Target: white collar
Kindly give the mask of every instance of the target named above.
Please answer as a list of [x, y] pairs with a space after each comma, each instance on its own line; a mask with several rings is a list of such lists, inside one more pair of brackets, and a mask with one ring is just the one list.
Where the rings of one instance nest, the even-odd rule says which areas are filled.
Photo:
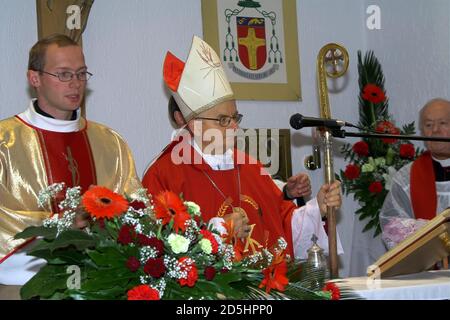
[[441, 164], [440, 165], [443, 167], [447, 167], [450, 166], [450, 158], [445, 159], [443, 160], [439, 160], [432, 156], [432, 159], [437, 162]]
[[202, 157], [209, 166], [215, 171], [230, 170], [234, 168], [233, 150], [229, 149], [222, 155], [218, 155], [204, 154], [193, 137], [189, 142], [194, 148]]
[[31, 99], [28, 109], [18, 115], [22, 120], [31, 125], [38, 128], [50, 131], [59, 132], [74, 132], [80, 130], [80, 108], [77, 109], [77, 116], [75, 120], [62, 120], [46, 117], [36, 112], [33, 104], [36, 99]]

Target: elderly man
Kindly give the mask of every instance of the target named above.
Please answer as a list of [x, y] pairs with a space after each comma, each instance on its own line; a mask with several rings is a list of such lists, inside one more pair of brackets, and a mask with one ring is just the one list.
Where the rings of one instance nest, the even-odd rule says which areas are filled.
[[198, 37], [194, 37], [191, 49], [186, 64], [168, 52], [164, 64], [164, 79], [181, 111], [179, 124], [186, 123], [186, 129], [177, 141], [172, 142], [150, 166], [144, 175], [143, 184], [154, 196], [165, 190], [170, 190], [178, 194], [182, 194], [185, 200], [193, 201], [200, 205], [204, 220], [212, 222], [219, 230], [223, 221], [234, 221], [236, 243], [242, 242], [242, 247], [255, 251], [265, 246], [273, 246], [281, 236], [287, 241], [289, 253], [299, 258], [306, 258], [306, 251], [311, 245], [312, 234], [318, 235], [320, 246], [327, 247], [327, 237], [322, 224], [321, 217], [326, 211], [327, 206], [339, 207], [341, 203], [340, 182], [322, 186], [316, 197], [308, 202], [305, 206], [298, 208], [290, 201], [284, 200], [283, 195], [263, 168], [246, 154], [234, 149], [235, 134], [242, 117], [237, 109], [232, 90], [225, 74], [219, 58], [212, 48]]
[[[450, 206], [450, 143], [444, 142], [426, 141], [425, 145], [428, 150], [416, 160], [400, 169], [393, 178], [391, 188], [386, 198], [380, 213], [380, 221], [383, 233], [382, 237], [389, 250], [416, 231], [428, 221]], [[437, 136], [444, 137], [450, 137], [450, 101], [440, 98], [436, 98], [429, 101], [422, 109], [420, 113], [420, 128], [422, 135], [429, 137]]]

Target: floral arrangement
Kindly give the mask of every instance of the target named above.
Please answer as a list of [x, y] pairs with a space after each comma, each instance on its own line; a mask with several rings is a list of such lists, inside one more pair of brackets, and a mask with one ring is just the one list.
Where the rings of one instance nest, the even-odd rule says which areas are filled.
[[[390, 189], [392, 177], [401, 167], [414, 160], [422, 151], [406, 140], [391, 139], [387, 138], [381, 139], [365, 138], [353, 145], [349, 144], [343, 146], [342, 151], [345, 159], [350, 162], [337, 178], [342, 181], [343, 190], [347, 195], [351, 193], [361, 206], [356, 212], [360, 220], [369, 220], [362, 231], [374, 230], [374, 237], [381, 233], [379, 214], [386, 196]], [[388, 111], [388, 101], [384, 87], [384, 76], [380, 64], [372, 51], [367, 52], [363, 61], [360, 50], [358, 52], [359, 92], [359, 126], [368, 132], [398, 135], [410, 135], [415, 134], [414, 122], [404, 125], [401, 129], [395, 126], [391, 116]]]
[[[82, 195], [79, 187], [67, 188], [63, 200], [58, 203], [61, 213], [45, 220], [42, 226], [27, 228], [15, 238], [39, 237], [37, 244], [29, 254], [46, 260], [47, 264], [22, 287], [21, 294], [23, 299], [37, 298], [46, 299], [118, 299], [141, 300], [176, 299], [259, 299], [263, 298], [324, 299], [337, 299], [346, 295], [332, 282], [326, 283], [324, 278], [320, 278], [320, 287], [312, 288], [305, 285], [310, 279], [300, 279], [300, 265], [291, 260], [285, 251], [287, 243], [281, 238], [274, 248], [265, 248], [258, 252], [246, 254], [234, 239], [232, 222], [222, 224], [226, 232], [220, 233], [202, 221], [200, 206], [192, 202], [185, 201], [170, 191], [163, 192], [151, 200], [147, 197], [145, 189], [126, 197], [99, 186], [93, 186]], [[64, 184], [53, 184], [39, 194], [40, 205], [44, 206], [64, 194]], [[82, 214], [87, 214], [90, 222], [84, 229], [74, 228], [74, 222]], [[308, 277], [315, 277], [314, 273], [310, 273]]]

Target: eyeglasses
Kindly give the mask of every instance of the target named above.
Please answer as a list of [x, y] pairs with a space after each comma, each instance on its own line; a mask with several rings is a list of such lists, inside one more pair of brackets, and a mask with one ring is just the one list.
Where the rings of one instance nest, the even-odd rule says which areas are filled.
[[230, 125], [231, 121], [232, 120], [233, 120], [238, 124], [242, 121], [243, 115], [238, 113], [232, 116], [228, 116], [224, 115], [219, 116], [219, 118], [198, 117], [195, 118], [197, 119], [210, 120], [214, 120], [219, 122], [220, 126], [224, 127], [228, 127]]
[[37, 70], [40, 72], [56, 77], [62, 82], [68, 82], [72, 80], [75, 75], [79, 81], [88, 81], [93, 74], [87, 71], [82, 71], [75, 73], [68, 71], [59, 72], [55, 74], [47, 72], [42, 70]]

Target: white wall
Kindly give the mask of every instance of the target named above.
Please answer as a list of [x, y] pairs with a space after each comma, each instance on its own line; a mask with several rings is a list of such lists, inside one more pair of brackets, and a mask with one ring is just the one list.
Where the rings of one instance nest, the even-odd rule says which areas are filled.
[[[449, 96], [447, 76], [449, 72], [449, 4], [443, 0], [398, 0], [394, 1], [328, 0], [297, 0], [297, 7], [301, 73], [303, 101], [299, 102], [239, 101], [238, 106], [244, 117], [242, 126], [288, 128], [290, 115], [297, 112], [312, 116], [318, 116], [316, 80], [316, 57], [320, 47], [329, 42], [339, 42], [348, 49], [351, 61], [348, 73], [341, 92], [329, 95], [333, 117], [358, 122], [357, 103], [358, 88], [357, 84], [356, 53], [358, 49], [374, 48], [384, 67], [391, 111], [397, 119], [413, 121], [420, 105], [432, 95]], [[128, 142], [135, 156], [138, 172], [141, 176], [148, 163], [169, 140], [171, 129], [167, 115], [167, 94], [162, 83], [161, 68], [165, 53], [168, 49], [181, 58], [185, 59], [193, 34], [202, 35], [201, 0], [169, 0], [163, 1], [133, 0], [96, 0], [92, 8], [87, 29], [84, 34], [84, 45], [87, 64], [95, 76], [89, 82], [90, 93], [87, 102], [87, 118], [107, 124], [121, 133]], [[28, 50], [36, 40], [36, 17], [34, 0], [13, 1], [1, 0], [0, 17], [0, 118], [11, 116], [23, 110], [29, 100], [25, 77]], [[345, 199], [339, 218], [338, 228], [346, 252], [341, 262], [341, 276], [349, 275], [353, 242], [361, 242], [360, 235], [353, 240], [354, 212], [357, 206], [352, 199]], [[304, 171], [303, 158], [311, 152], [310, 130], [293, 133], [293, 167], [295, 172]], [[369, 31], [365, 26], [367, 4], [379, 4], [382, 11], [382, 30]], [[321, 171], [310, 172], [315, 193], [323, 180]], [[346, 165], [338, 154], [335, 159], [335, 171]], [[366, 249], [358, 246], [357, 255], [352, 260], [356, 265]], [[364, 266], [356, 266], [353, 273], [360, 273]], [[338, 147], [343, 142], [335, 142]]]

